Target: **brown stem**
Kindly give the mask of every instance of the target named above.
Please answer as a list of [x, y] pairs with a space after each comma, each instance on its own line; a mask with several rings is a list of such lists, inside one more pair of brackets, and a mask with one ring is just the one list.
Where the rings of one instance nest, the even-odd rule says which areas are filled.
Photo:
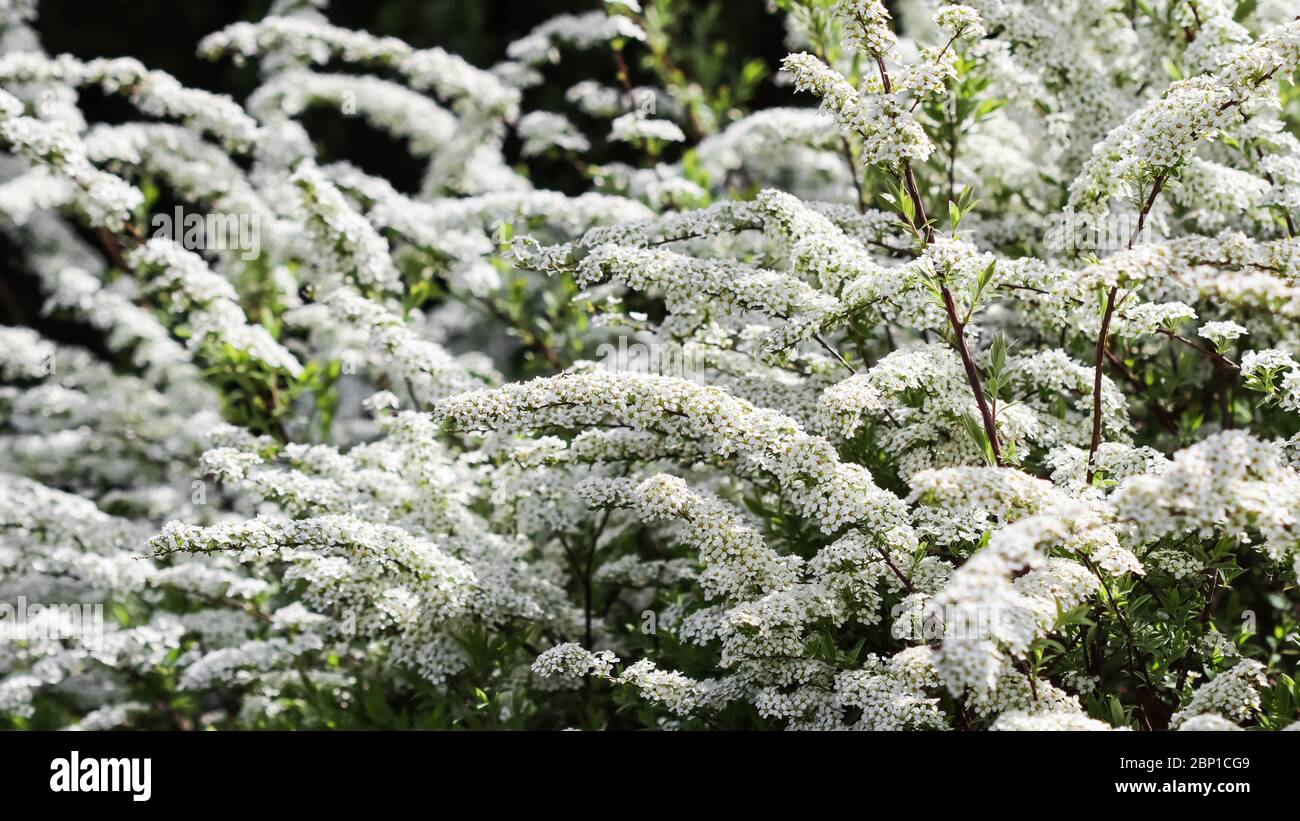
[[[1003, 466], [995, 419], [984, 394], [978, 370], [970, 353], [964, 337], [964, 324], [958, 315], [954, 298], [946, 284], [941, 284], [941, 295], [953, 334], [954, 344], [960, 356], [967, 379], [981, 416], [981, 420], [997, 466]], [[912, 224], [922, 234], [927, 245], [933, 243], [933, 231], [910, 163], [904, 161], [901, 178], [908, 195], [914, 202], [916, 210], [916, 221]], [[883, 63], [880, 68], [883, 74]]]
[[933, 229], [927, 214], [910, 162], [904, 161], [902, 179], [908, 195], [914, 202], [916, 210], [916, 218], [921, 223], [917, 226], [914, 221], [914, 226], [923, 233], [927, 246], [933, 242]]
[[946, 284], [941, 286], [941, 293], [948, 318], [954, 333], [954, 343], [957, 349], [980, 413], [984, 429], [990, 443], [996, 466], [1003, 466], [994, 417], [984, 394], [977, 369], [964, 339], [964, 325], [957, 316], [955, 302]]
[[[1086, 474], [1086, 482], [1090, 484], [1095, 476], [1094, 458], [1101, 441], [1102, 418], [1101, 413], [1101, 400], [1103, 372], [1107, 348], [1110, 323], [1116, 306], [1115, 299], [1118, 286], [1111, 286], [1108, 291], [1095, 353], [1094, 373], [1092, 427]], [[1166, 176], [1162, 174], [1156, 177], [1150, 193], [1139, 214], [1138, 222], [1130, 236], [1126, 248], [1131, 249], [1144, 228], [1146, 220], [1164, 184]]]
[[[955, 34], [943, 47], [935, 59], [936, 64], [941, 60], [948, 50], [958, 38]], [[910, 112], [914, 112], [924, 98], [919, 95], [913, 102], [909, 110]]]
[[857, 167], [857, 163], [847, 137], [841, 136], [842, 151], [850, 171], [851, 177], [857, 196], [857, 206], [860, 214], [866, 212], [866, 201], [863, 183]]
[[852, 374], [856, 375], [857, 371], [841, 354], [841, 353], [827, 342], [820, 333], [816, 333], [812, 336], [822, 347], [832, 355]]
[[[1287, 229], [1288, 237], [1296, 237], [1296, 226], [1289, 207], [1285, 206], [1281, 206], [1282, 211]], [[1265, 170], [1261, 169], [1263, 176], [1268, 183], [1273, 187], [1277, 186], [1275, 179], [1271, 173]], [[1256, 151], [1258, 159], [1262, 161], [1264, 157], [1263, 151], [1257, 144]]]
[[129, 270], [125, 261], [119, 245], [115, 237], [107, 228], [100, 227], [96, 229], [96, 235], [104, 249], [105, 252], [113, 266], [124, 271]]
[[915, 587], [911, 581], [893, 562], [889, 556], [887, 550], [883, 548], [877, 548], [885, 564], [889, 568], [905, 587], [909, 594], [915, 592]]
[[[979, 374], [964, 338], [964, 324], [958, 316], [954, 299], [946, 284], [941, 284], [941, 294], [954, 338], [954, 344], [962, 361], [966, 376], [981, 416], [981, 420], [993, 454], [995, 464], [1001, 468], [1003, 464], [997, 433], [995, 420], [983, 391]], [[924, 238], [925, 245], [933, 244], [933, 230], [910, 162], [904, 161], [902, 165], [901, 181], [916, 208], [912, 227]], [[884, 61], [880, 55], [874, 55], [885, 94], [892, 93], [892, 86]]]
[[884, 93], [888, 94], [892, 93], [892, 85], [885, 65], [883, 59], [880, 55], [873, 55], [875, 60], [882, 83]]
[[633, 88], [631, 84], [629, 70], [623, 54], [622, 45], [615, 45], [612, 49], [616, 65], [617, 74], [624, 91], [629, 109], [633, 114], [637, 114], [638, 108]]
[[1205, 347], [1175, 332], [1160, 327], [1157, 332], [1176, 340], [1191, 348], [1206, 357], [1219, 364], [1234, 370], [1240, 370], [1240, 366], [1233, 360], [1215, 351]]
[[1116, 286], [1111, 286], [1108, 291], [1104, 313], [1096, 347], [1096, 353], [1094, 373], [1092, 427], [1085, 482], [1091, 484], [1095, 474], [1094, 458], [1100, 443], [1102, 429], [1101, 402], [1103, 371], [1110, 324], [1115, 306]]

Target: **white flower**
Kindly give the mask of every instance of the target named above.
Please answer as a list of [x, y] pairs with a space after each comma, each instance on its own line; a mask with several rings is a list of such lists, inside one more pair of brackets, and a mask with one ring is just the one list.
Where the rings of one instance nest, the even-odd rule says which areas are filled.
[[968, 37], [972, 39], [978, 39], [986, 35], [987, 31], [977, 10], [967, 5], [955, 4], [941, 6], [934, 14], [933, 19], [936, 25], [955, 37]]
[[633, 111], [620, 116], [613, 121], [609, 139], [616, 142], [636, 142], [652, 139], [667, 142], [683, 142], [686, 138], [680, 127], [668, 120], [644, 118]]
[[1214, 322], [1207, 322], [1198, 329], [1198, 335], [1212, 342], [1219, 351], [1226, 350], [1230, 342], [1248, 333], [1247, 329], [1235, 322], [1229, 321], [1218, 321]]

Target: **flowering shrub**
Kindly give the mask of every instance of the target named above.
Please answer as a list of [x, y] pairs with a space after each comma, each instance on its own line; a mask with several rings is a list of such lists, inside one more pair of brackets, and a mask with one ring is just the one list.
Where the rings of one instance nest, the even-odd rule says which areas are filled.
[[[126, 59], [48, 56], [32, 33], [33, 3], [0, 2], [0, 233], [52, 316], [88, 329], [93, 351], [22, 325], [0, 327], [0, 593], [10, 633], [0, 645], [0, 727], [351, 727], [971, 729], [1294, 729], [1300, 726], [1300, 363], [1300, 92], [1300, 20], [1287, 0], [967, 0], [774, 0], [792, 49], [772, 79], [810, 105], [746, 111], [765, 70], [760, 60], [728, 75], [682, 39], [679, 0], [617, 0], [542, 24], [486, 69], [448, 52], [330, 25], [322, 3], [277, 0], [269, 17], [216, 31], [198, 45], [203, 57], [256, 64], [261, 85], [242, 105]], [[319, 154], [300, 119], [315, 108], [339, 110], [403, 141], [426, 172], [401, 186]], [[567, 88], [564, 111], [527, 110], [552, 65], [577, 49], [606, 53], [616, 71]], [[88, 124], [77, 96], [90, 88], [134, 106], [136, 122]], [[591, 189], [574, 196], [535, 187], [531, 162], [571, 165]]]

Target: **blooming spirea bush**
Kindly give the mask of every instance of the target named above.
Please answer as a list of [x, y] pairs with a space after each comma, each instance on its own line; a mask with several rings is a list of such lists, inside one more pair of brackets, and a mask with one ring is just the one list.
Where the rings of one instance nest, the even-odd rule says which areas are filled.
[[[330, 24], [325, 3], [277, 0], [269, 17], [216, 31], [197, 45], [203, 58], [255, 64], [261, 84], [242, 104], [129, 60], [47, 55], [33, 33], [34, 3], [0, 3], [0, 219], [7, 294], [34, 288], [50, 319], [0, 326], [0, 728], [501, 727], [511, 728], [1140, 729], [1300, 728], [1300, 237], [1300, 18], [1287, 0], [967, 0], [776, 0], [754, 11], [781, 15], [791, 53], [767, 76], [761, 60], [728, 74], [680, 33], [681, 0], [621, 0], [550, 20], [510, 46], [496, 66]], [[391, 181], [322, 155], [302, 122], [309, 110], [353, 117], [405, 144], [424, 175]], [[564, 110], [531, 108], [555, 63], [579, 49], [607, 58], [611, 70], [550, 95]], [[126, 124], [88, 123], [78, 96], [91, 88], [139, 113]], [[538, 188], [533, 168], [561, 165], [587, 184], [576, 194]], [[749, 110], [757, 86], [769, 81], [795, 104]], [[36, 329], [80, 327], [79, 340]]]

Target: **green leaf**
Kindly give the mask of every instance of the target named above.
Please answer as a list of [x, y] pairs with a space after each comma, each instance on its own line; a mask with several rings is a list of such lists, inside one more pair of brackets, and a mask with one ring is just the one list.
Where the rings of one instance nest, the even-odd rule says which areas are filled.
[[986, 464], [992, 466], [995, 462], [991, 445], [981, 420], [977, 419], [973, 413], [968, 412], [959, 417], [960, 423], [968, 435], [980, 450]]
[[1128, 720], [1126, 711], [1119, 699], [1113, 695], [1108, 695], [1107, 700], [1111, 715], [1112, 724], [1117, 727], [1123, 727], [1128, 725]]

